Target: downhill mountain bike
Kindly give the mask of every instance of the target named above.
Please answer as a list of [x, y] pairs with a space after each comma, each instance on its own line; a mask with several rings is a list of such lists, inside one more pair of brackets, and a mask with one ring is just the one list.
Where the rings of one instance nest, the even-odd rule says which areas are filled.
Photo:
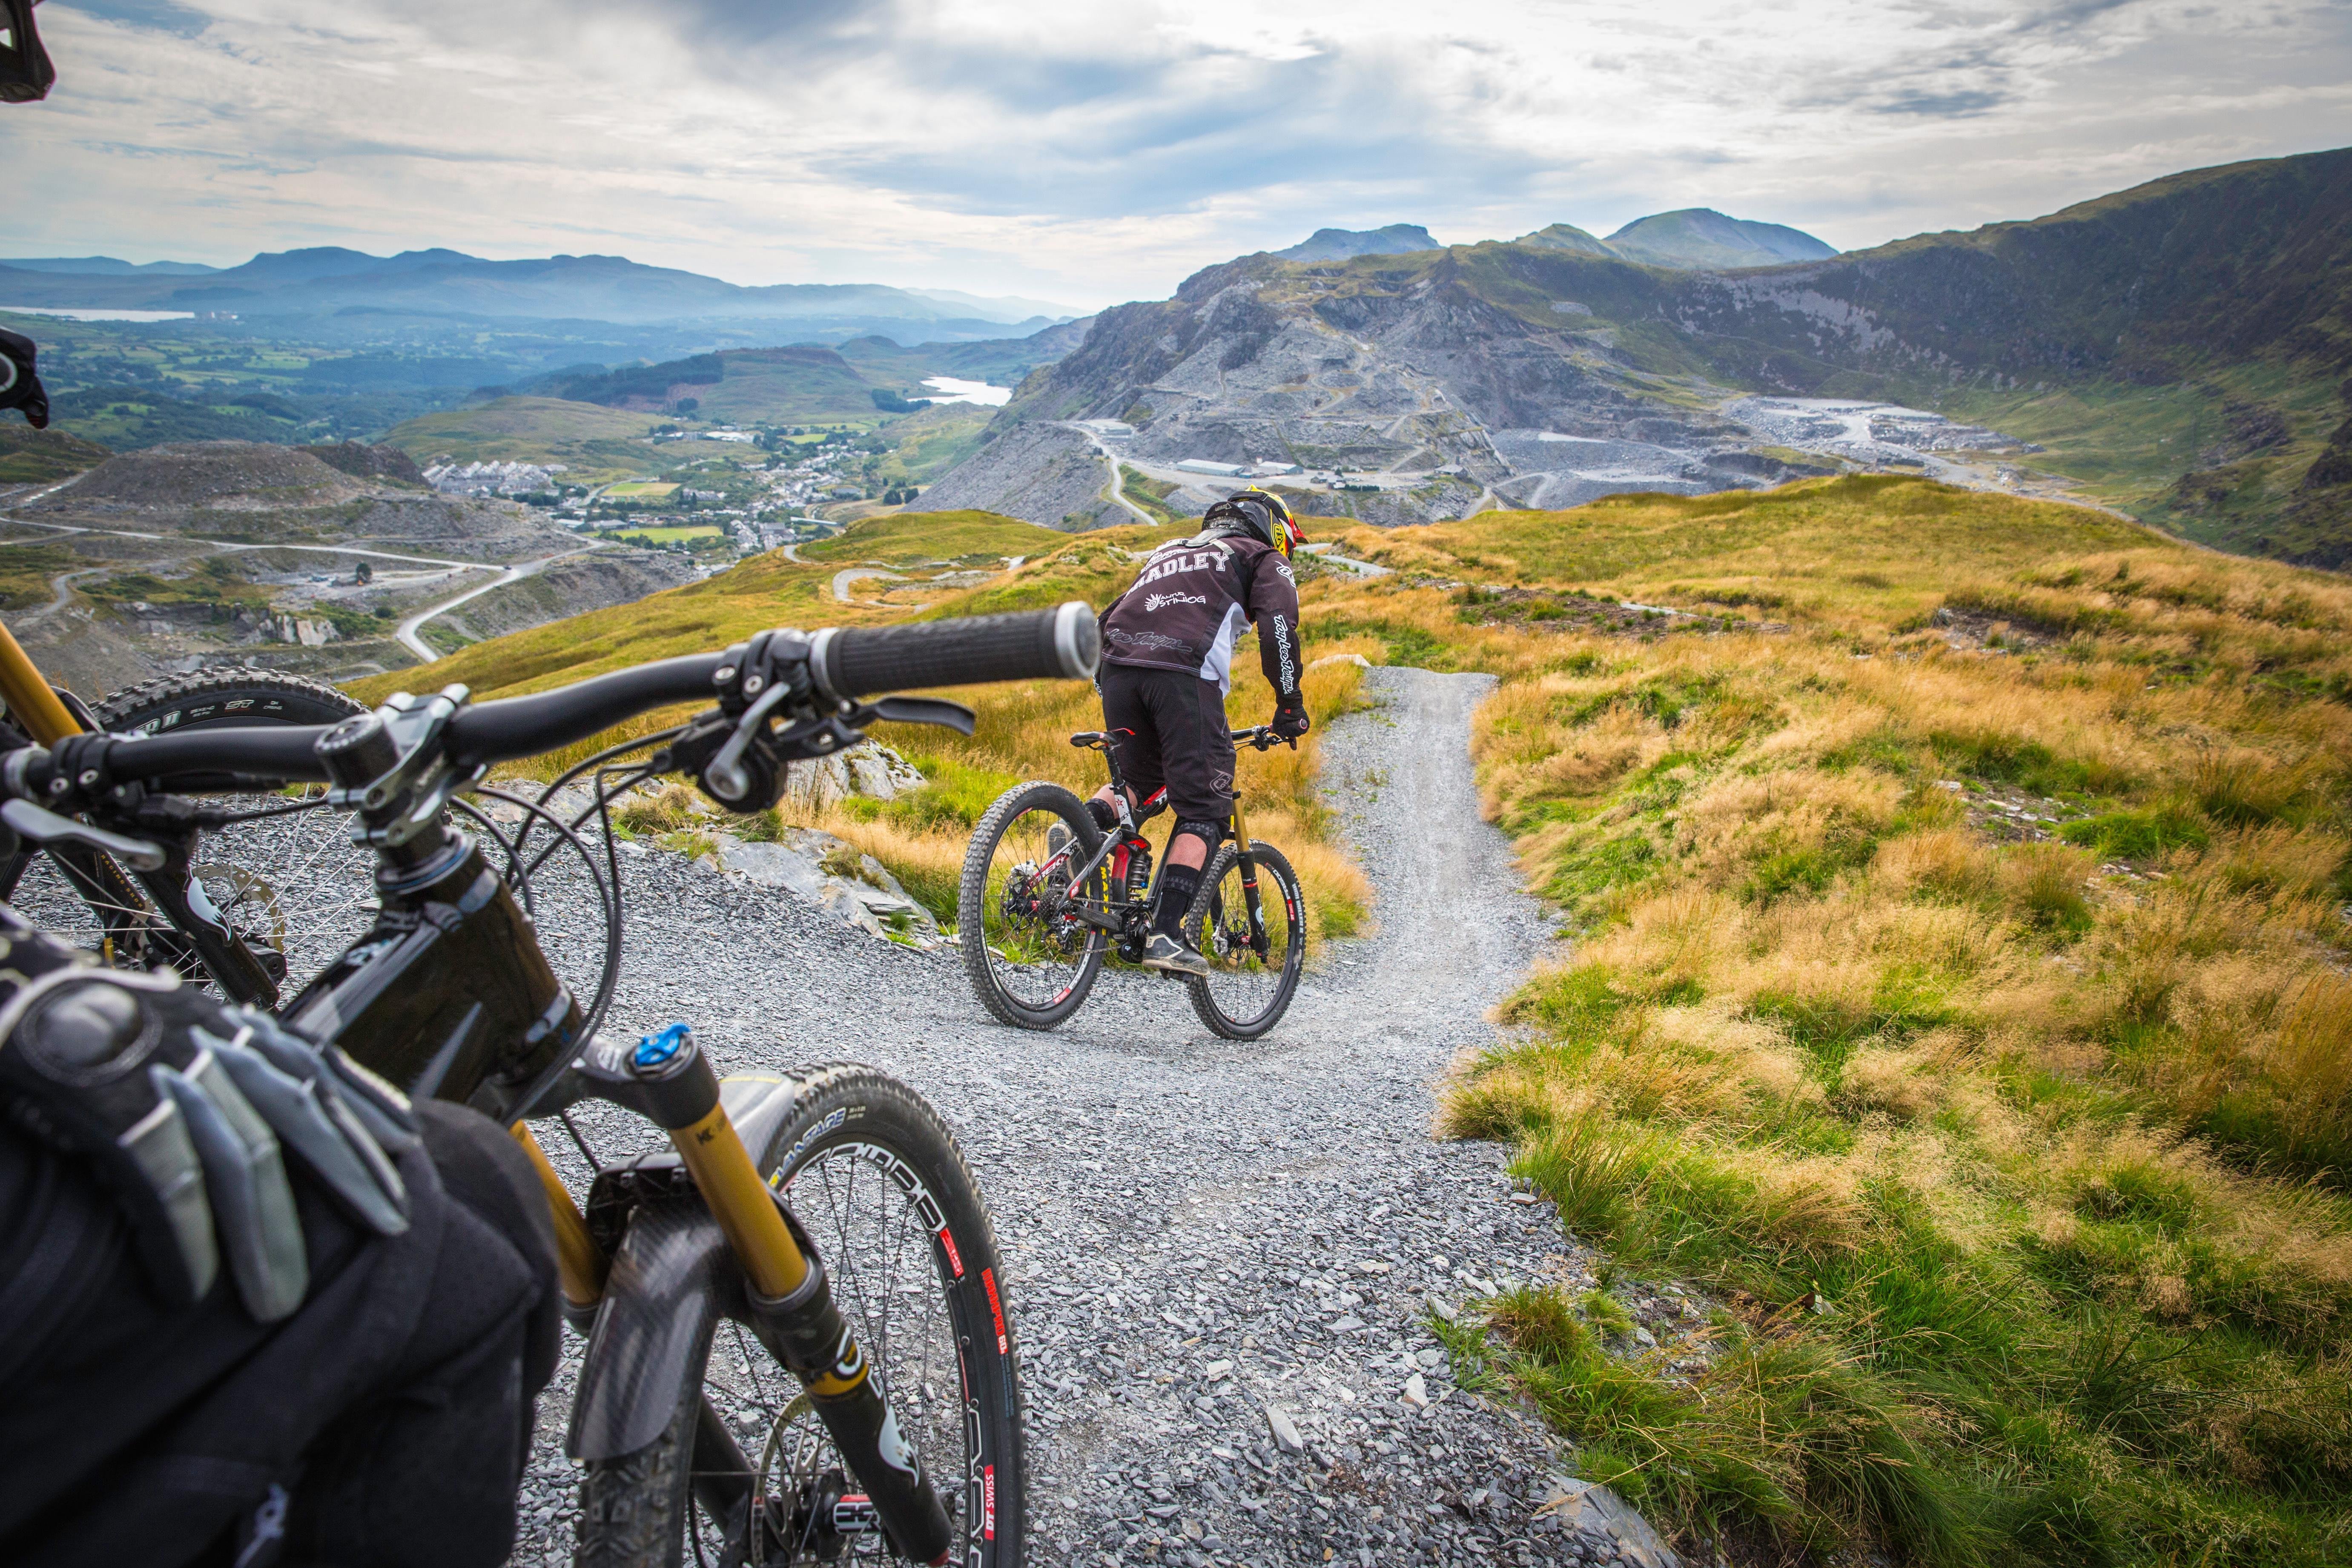
[[[91, 842], [60, 841], [0, 858], [0, 896], [50, 934], [128, 967], [170, 968], [212, 984], [232, 1000], [268, 1007], [303, 984], [367, 924], [373, 896], [366, 863], [319, 791], [299, 797], [254, 796], [160, 867], [130, 868]], [[365, 710], [342, 692], [299, 678], [242, 669], [164, 677], [140, 683], [90, 706], [50, 687], [5, 628], [0, 626], [0, 689], [16, 727], [43, 745], [79, 732], [163, 733], [237, 727], [327, 724]]]
[[[1002, 795], [981, 819], [966, 854], [959, 889], [958, 935], [964, 967], [984, 1007], [1003, 1024], [1047, 1029], [1068, 1018], [1087, 997], [1111, 950], [1130, 963], [1140, 959], [1160, 894], [1150, 845], [1137, 827], [1112, 733], [1091, 731], [1072, 736], [1071, 745], [1105, 753], [1118, 822], [1105, 834], [1075, 792], [1048, 781], [1024, 784]], [[1296, 876], [1282, 851], [1249, 836], [1243, 798], [1237, 791], [1226, 835], [1204, 868], [1182, 931], [1210, 963], [1207, 975], [1184, 977], [1196, 1015], [1212, 1032], [1231, 1039], [1256, 1039], [1281, 1020], [1295, 993], [1305, 954], [1304, 902]], [[1232, 740], [1263, 752], [1282, 739], [1265, 726], [1231, 731]]]
[[[760, 811], [780, 797], [789, 763], [845, 750], [877, 720], [946, 724], [971, 733], [972, 714], [951, 702], [868, 695], [896, 688], [1088, 675], [1098, 649], [1091, 609], [1076, 602], [1055, 611], [887, 628], [768, 632], [720, 653], [667, 659], [534, 696], [474, 704], [461, 685], [425, 699], [398, 693], [374, 711], [334, 725], [76, 735], [0, 757], [0, 823], [37, 844], [84, 835], [129, 865], [157, 863], [220, 813], [184, 791], [318, 782], [374, 855], [381, 905], [371, 930], [279, 1011], [287, 1028], [320, 1044], [346, 1079], [465, 1102], [511, 1124], [547, 1189], [568, 1316], [588, 1336], [566, 1447], [584, 1467], [576, 1563], [590, 1565], [709, 1563], [752, 1568], [888, 1556], [976, 1568], [1015, 1568], [1022, 1557], [1024, 1485], [1016, 1353], [999, 1257], [986, 1209], [950, 1131], [914, 1090], [875, 1070], [837, 1064], [720, 1080], [683, 1022], [631, 1043], [597, 1035], [619, 972], [624, 921], [609, 802], [654, 775], [682, 772], [730, 811]], [[581, 854], [605, 919], [605, 964], [585, 1006], [554, 973], [517, 891], [560, 845]], [[671, 1150], [599, 1164], [583, 1205], [568, 1191], [529, 1126], [591, 1099], [619, 1106], [667, 1131]], [[655, 708], [700, 700], [718, 705], [684, 724], [601, 751], [533, 795], [481, 784], [488, 766], [575, 744]], [[593, 773], [592, 804], [566, 816], [551, 806], [558, 789]], [[460, 796], [469, 793], [524, 816], [513, 833]], [[470, 816], [482, 838], [453, 830], [453, 814]]]

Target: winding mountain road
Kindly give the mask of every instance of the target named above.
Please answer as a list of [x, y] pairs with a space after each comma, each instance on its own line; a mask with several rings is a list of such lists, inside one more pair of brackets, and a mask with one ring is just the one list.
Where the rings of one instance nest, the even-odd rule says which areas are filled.
[[1096, 432], [1076, 424], [1070, 424], [1066, 426], [1086, 438], [1104, 461], [1108, 470], [1108, 477], [1102, 497], [1125, 509], [1139, 522], [1155, 527], [1160, 520], [1150, 514], [1125, 494], [1122, 478], [1122, 460], [1112, 451], [1106, 439]]
[[[541, 572], [553, 563], [606, 547], [602, 541], [503, 568], [486, 563], [357, 547], [227, 541], [179, 532], [156, 532], [39, 521], [0, 512], [0, 521], [59, 534], [88, 534], [198, 546], [197, 554], [230, 554], [268, 550], [366, 558], [460, 571], [482, 571], [499, 574], [490, 580], [425, 608], [398, 624], [393, 635], [404, 647], [427, 663], [444, 657], [417, 635], [424, 625], [480, 596]], [[53, 601], [26, 616], [29, 621], [46, 620], [71, 602], [71, 583], [114, 569], [104, 567], [90, 569], [78, 568], [52, 578]], [[10, 507], [20, 507], [65, 487], [63, 482], [16, 499]]]
[[576, 550], [559, 552], [505, 569], [499, 578], [429, 607], [400, 623], [394, 633], [397, 640], [425, 662], [432, 662], [444, 655], [423, 641], [419, 633], [423, 625], [487, 594], [541, 573], [553, 563], [591, 552], [605, 547], [600, 541]]

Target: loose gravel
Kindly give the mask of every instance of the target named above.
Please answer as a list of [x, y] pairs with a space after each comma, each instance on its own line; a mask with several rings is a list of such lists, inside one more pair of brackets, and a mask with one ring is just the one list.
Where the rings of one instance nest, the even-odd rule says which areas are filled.
[[[1500, 1149], [1433, 1137], [1433, 1091], [1455, 1060], [1496, 1037], [1485, 1016], [1552, 942], [1549, 921], [1520, 889], [1506, 839], [1480, 819], [1465, 737], [1487, 678], [1379, 668], [1367, 673], [1373, 708], [1334, 722], [1325, 743], [1325, 785], [1377, 890], [1378, 935], [1329, 945], [1307, 973], [1288, 1018], [1265, 1040], [1234, 1044], [1205, 1035], [1174, 982], [1114, 970], [1073, 1021], [1042, 1035], [990, 1023], [950, 952], [882, 942], [793, 898], [667, 853], [626, 847], [627, 961], [607, 1031], [631, 1035], [685, 1018], [725, 1072], [856, 1058], [904, 1077], [939, 1106], [961, 1138], [995, 1217], [1027, 1395], [1031, 1561], [1041, 1564], [1559, 1563], [1614, 1560], [1607, 1538], [1569, 1535], [1541, 1506], [1564, 1460], [1531, 1414], [1458, 1387], [1431, 1317], [1516, 1279], [1591, 1283], [1591, 1259], [1505, 1174]], [[561, 1449], [579, 1339], [568, 1335], [568, 1362], [542, 1403], [515, 1563], [568, 1563], [577, 1476]], [[599, 934], [575, 879], [547, 878], [540, 891], [542, 936], [574, 984], [593, 974]], [[654, 1135], [605, 1107], [576, 1117], [601, 1159], [648, 1146]], [[544, 1140], [580, 1191], [586, 1169], [558, 1137]]]

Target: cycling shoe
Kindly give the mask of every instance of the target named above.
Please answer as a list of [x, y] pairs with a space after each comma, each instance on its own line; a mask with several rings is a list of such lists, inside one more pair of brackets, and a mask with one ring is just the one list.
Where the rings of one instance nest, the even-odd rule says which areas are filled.
[[1210, 972], [1210, 965], [1201, 952], [1187, 943], [1163, 933], [1156, 932], [1148, 939], [1140, 963], [1145, 967], [1167, 973], [1205, 977]]

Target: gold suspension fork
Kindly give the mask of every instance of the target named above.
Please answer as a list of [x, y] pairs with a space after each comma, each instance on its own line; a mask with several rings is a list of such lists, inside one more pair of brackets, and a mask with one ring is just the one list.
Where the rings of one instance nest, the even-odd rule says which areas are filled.
[[0, 698], [35, 742], [43, 746], [54, 746], [59, 740], [85, 732], [8, 629], [0, 624]]
[[509, 1131], [529, 1156], [548, 1198], [555, 1234], [559, 1276], [563, 1295], [570, 1305], [582, 1310], [593, 1308], [603, 1296], [610, 1262], [589, 1231], [582, 1212], [527, 1122], [516, 1121]]
[[[37, 744], [47, 747], [86, 731], [6, 626], [0, 624], [0, 696], [10, 714]], [[118, 926], [115, 911], [131, 917], [131, 927], [143, 921], [145, 905], [119, 866], [100, 855], [69, 861], [60, 857], [59, 865], [95, 913], [108, 923], [101, 950], [106, 963], [112, 964], [117, 959], [117, 937], [130, 928]], [[144, 938], [138, 938], [135, 948], [144, 963]]]
[[745, 1273], [751, 1328], [806, 1387], [820, 1419], [869, 1497], [887, 1535], [898, 1554], [920, 1563], [944, 1563], [954, 1542], [950, 1521], [911, 1445], [903, 1440], [865, 1352], [833, 1300], [822, 1261], [803, 1246], [727, 1114], [715, 1074], [684, 1026], [674, 1026], [640, 1042], [630, 1059], [639, 1108], [665, 1129]]

